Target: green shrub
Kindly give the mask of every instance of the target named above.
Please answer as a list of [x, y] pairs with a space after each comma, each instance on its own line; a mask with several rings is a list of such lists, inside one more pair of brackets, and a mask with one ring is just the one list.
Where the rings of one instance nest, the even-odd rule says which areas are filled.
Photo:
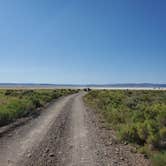
[[166, 166], [166, 152], [162, 153], [155, 154], [152, 158], [152, 165], [155, 166]]
[[128, 142], [141, 144], [142, 142], [138, 134], [137, 127], [136, 125], [122, 125], [119, 130], [119, 135], [121, 140], [126, 140]]
[[160, 135], [161, 139], [166, 139], [166, 127], [164, 127], [160, 129]]
[[47, 103], [48, 103], [54, 99], [55, 99], [61, 96], [78, 92], [77, 90], [58, 89], [56, 90], [14, 90], [10, 89], [8, 90], [0, 90], [0, 126], [1, 126], [5, 125], [17, 119], [18, 118], [36, 113], [36, 108], [42, 107], [43, 106]]
[[137, 125], [137, 129], [138, 135], [141, 141], [141, 144], [144, 145], [145, 144], [148, 137], [149, 133], [147, 126], [147, 124], [145, 123], [138, 123]]
[[[85, 102], [90, 106], [94, 108], [99, 112], [101, 112], [103, 116], [109, 125], [115, 128], [120, 139], [136, 144], [138, 144], [141, 148], [143, 150], [141, 151], [153, 156], [153, 150], [154, 152], [158, 151], [159, 152], [166, 149], [166, 91], [161, 91], [139, 90], [140, 91], [132, 90], [95, 90], [88, 93], [84, 98]], [[154, 160], [158, 162], [161, 158], [162, 162], [165, 155], [160, 155], [155, 157]], [[152, 153], [149, 152], [152, 151]]]
[[6, 96], [10, 96], [13, 92], [13, 90], [6, 90], [5, 93]]

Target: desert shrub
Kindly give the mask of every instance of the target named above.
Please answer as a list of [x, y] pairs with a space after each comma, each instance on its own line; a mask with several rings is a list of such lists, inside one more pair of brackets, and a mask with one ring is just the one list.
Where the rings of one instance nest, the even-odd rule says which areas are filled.
[[119, 135], [120, 139], [125, 140], [128, 142], [135, 143], [135, 142], [139, 144], [141, 143], [141, 141], [137, 131], [137, 126], [135, 125], [122, 125], [119, 129]]
[[61, 90], [62, 89], [52, 90], [14, 90], [10, 89], [8, 90], [1, 90], [0, 93], [0, 126], [6, 125], [7, 124], [17, 119], [18, 118], [29, 115], [36, 114], [37, 110], [36, 108], [42, 107], [43, 106], [47, 103], [48, 103], [54, 99], [55, 99], [61, 96], [78, 92], [77, 90], [69, 90], [65, 89]]
[[163, 106], [162, 104], [158, 109], [159, 110], [157, 116], [157, 121], [161, 122], [159, 123], [161, 127], [162, 126], [166, 126], [166, 105]]
[[160, 153], [153, 155], [152, 160], [152, 165], [155, 166], [165, 166], [166, 164], [166, 152], [162, 152], [164, 153]]
[[36, 96], [32, 96], [30, 97], [30, 101], [31, 101], [33, 106], [36, 108], [41, 107], [42, 106], [41, 99], [40, 99]]
[[[102, 113], [105, 119], [110, 125], [116, 129], [119, 139], [136, 144], [140, 146], [142, 150], [149, 153], [152, 150], [157, 151], [166, 150], [166, 91], [158, 91], [142, 90], [138, 91], [134, 90], [95, 90], [90, 92], [86, 95], [84, 99], [86, 103], [90, 106], [94, 108], [99, 112]], [[163, 154], [156, 157], [155, 162], [159, 159], [163, 160]]]
[[13, 90], [6, 90], [5, 93], [6, 96], [8, 96], [12, 94], [13, 92]]
[[166, 139], [166, 127], [164, 127], [160, 129], [160, 135], [161, 139]]
[[137, 149], [138, 152], [145, 155], [147, 157], [152, 155], [151, 151], [152, 150], [148, 148], [150, 147], [146, 144], [145, 145], [140, 147], [140, 148]]
[[145, 143], [148, 137], [149, 133], [148, 128], [146, 123], [138, 123], [137, 125], [137, 129], [138, 135], [140, 139], [142, 144], [146, 144]]

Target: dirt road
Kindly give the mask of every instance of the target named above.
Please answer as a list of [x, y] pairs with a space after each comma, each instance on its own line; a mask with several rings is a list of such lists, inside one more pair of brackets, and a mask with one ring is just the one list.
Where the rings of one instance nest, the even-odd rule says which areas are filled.
[[93, 111], [89, 111], [84, 105], [82, 99], [84, 93], [79, 93], [62, 98], [54, 103], [41, 113], [41, 115], [35, 119], [32, 120], [10, 132], [0, 137], [0, 166], [70, 166], [102, 166], [121, 165], [125, 166], [130, 165], [149, 165], [149, 162], [140, 155], [132, 153], [130, 147], [127, 145], [121, 144], [116, 142], [112, 133], [112, 131], [105, 129], [98, 120], [96, 116]]

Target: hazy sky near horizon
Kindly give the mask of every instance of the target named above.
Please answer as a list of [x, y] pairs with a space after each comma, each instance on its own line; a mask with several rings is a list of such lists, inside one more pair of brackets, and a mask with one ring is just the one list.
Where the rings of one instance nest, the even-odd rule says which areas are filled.
[[114, 83], [141, 82], [166, 83], [166, 0], [0, 0], [0, 82], [16, 82], [49, 83], [99, 83]]

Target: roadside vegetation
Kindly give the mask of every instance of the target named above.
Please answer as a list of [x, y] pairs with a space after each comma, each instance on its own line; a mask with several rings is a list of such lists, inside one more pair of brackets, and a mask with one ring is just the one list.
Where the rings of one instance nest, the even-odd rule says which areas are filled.
[[14, 121], [19, 118], [32, 115], [35, 115], [39, 113], [39, 109], [37, 108], [40, 108], [44, 106], [48, 103], [57, 98], [63, 96], [70, 94], [76, 93], [78, 91], [76, 90], [66, 89], [46, 90], [13, 90], [9, 89], [7, 90], [0, 90], [0, 126], [2, 126]]
[[92, 107], [96, 110], [103, 115], [103, 117], [109, 125], [110, 127], [114, 128], [116, 132], [119, 139], [133, 144], [137, 147], [138, 151], [147, 155], [151, 160], [154, 166], [166, 166], [166, 91], [154, 91], [142, 90], [138, 91], [134, 90], [95, 90], [90, 92], [86, 95], [84, 99], [87, 104]]

